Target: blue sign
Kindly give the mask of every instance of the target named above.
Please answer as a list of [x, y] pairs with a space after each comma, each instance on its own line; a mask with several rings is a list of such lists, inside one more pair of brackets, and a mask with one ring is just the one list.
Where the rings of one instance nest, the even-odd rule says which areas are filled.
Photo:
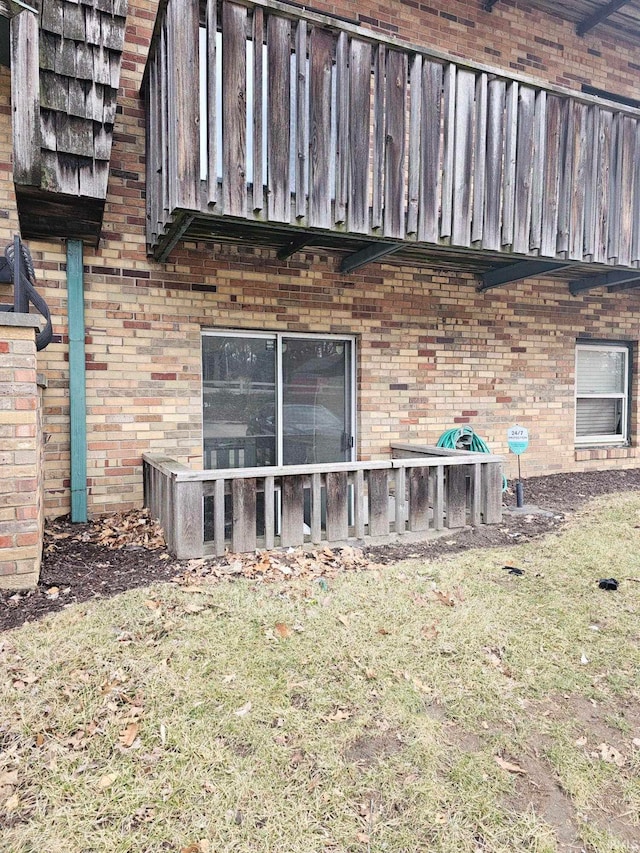
[[508, 444], [510, 451], [517, 455], [522, 454], [528, 448], [529, 442], [529, 436], [528, 431], [526, 428], [516, 425], [510, 428], [509, 427], [507, 434]]

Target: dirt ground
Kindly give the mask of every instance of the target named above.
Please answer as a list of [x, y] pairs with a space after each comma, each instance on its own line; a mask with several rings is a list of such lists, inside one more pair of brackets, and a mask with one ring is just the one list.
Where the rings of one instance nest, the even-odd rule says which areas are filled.
[[[97, 519], [86, 524], [72, 524], [64, 518], [47, 523], [40, 585], [35, 589], [22, 592], [0, 591], [0, 630], [10, 629], [62, 609], [70, 604], [104, 596], [111, 596], [132, 588], [171, 580], [189, 568], [189, 563], [177, 561], [168, 555], [158, 527], [140, 512], [126, 515]], [[593, 472], [582, 474], [561, 474], [527, 479], [524, 483], [526, 505], [535, 505], [551, 514], [511, 514], [508, 510], [516, 506], [514, 490], [510, 489], [504, 495], [505, 512], [502, 524], [468, 529], [422, 543], [394, 544], [367, 549], [364, 556], [376, 563], [390, 563], [409, 557], [419, 557], [427, 560], [473, 548], [499, 547], [536, 538], [560, 526], [568, 516], [590, 498], [610, 493], [640, 489], [640, 468], [619, 471]], [[230, 556], [215, 561], [222, 566], [229, 565]], [[357, 561], [359, 571], [363, 562]]]

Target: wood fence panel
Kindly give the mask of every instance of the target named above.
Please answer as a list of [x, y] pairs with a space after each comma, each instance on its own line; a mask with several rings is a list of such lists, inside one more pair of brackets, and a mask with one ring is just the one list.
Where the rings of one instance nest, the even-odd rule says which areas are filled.
[[595, 254], [596, 237], [597, 189], [598, 154], [599, 136], [599, 111], [597, 107], [591, 107], [587, 109], [585, 134], [586, 138], [585, 167], [585, 192], [584, 201], [585, 207], [584, 230], [584, 260], [593, 261]]
[[312, 543], [316, 544], [320, 543], [322, 536], [321, 524], [322, 518], [322, 502], [321, 497], [322, 493], [321, 474], [313, 473], [311, 479], [311, 522], [310, 527]]
[[609, 175], [608, 228], [607, 254], [605, 259], [614, 264], [618, 262], [620, 246], [620, 211], [622, 170], [622, 118], [621, 114], [615, 114], [612, 126], [611, 151], [611, 165]]
[[609, 205], [609, 185], [611, 169], [611, 151], [613, 128], [613, 114], [609, 111], [601, 110], [599, 118], [598, 174], [596, 190], [596, 237], [594, 261], [606, 263], [607, 257]]
[[338, 37], [336, 48], [336, 142], [335, 197], [334, 222], [340, 224], [345, 222], [348, 198], [349, 141], [350, 131], [350, 111], [348, 58], [349, 50], [347, 33], [341, 32]]
[[492, 524], [499, 523], [502, 519], [502, 464], [498, 462], [496, 463], [483, 463], [482, 490], [483, 488], [482, 503], [482, 511], [483, 519], [485, 524]]
[[345, 541], [348, 537], [348, 478], [346, 472], [326, 473], [326, 529], [328, 541]]
[[466, 509], [467, 487], [468, 466], [458, 465], [447, 468], [446, 487], [446, 527], [453, 529], [463, 527], [466, 523]]
[[302, 475], [282, 477], [282, 510], [281, 533], [281, 543], [283, 547], [295, 547], [303, 544], [304, 540], [304, 479]]
[[518, 122], [518, 100], [519, 86], [517, 82], [513, 81], [507, 85], [505, 118], [503, 183], [502, 226], [501, 245], [509, 246], [513, 244], [514, 232], [515, 189]]
[[443, 67], [439, 63], [424, 61], [422, 71], [421, 146], [420, 196], [419, 207], [419, 231], [418, 236], [420, 240], [435, 243], [439, 240], [439, 223], [441, 168], [441, 122], [443, 75]]
[[422, 55], [416, 54], [411, 59], [409, 81], [410, 79], [410, 109], [409, 132], [408, 179], [407, 234], [417, 233], [418, 223], [421, 158], [420, 136], [422, 101]]
[[504, 81], [498, 80], [493, 80], [489, 84], [488, 93], [487, 143], [486, 182], [484, 213], [483, 248], [498, 251], [501, 247], [501, 188], [503, 181], [504, 111], [506, 87]]
[[172, 21], [173, 56], [172, 60], [175, 64], [173, 71], [174, 88], [172, 94], [175, 99], [175, 114], [176, 198], [177, 206], [194, 210], [200, 210], [200, 172], [199, 101], [195, 94], [199, 91], [199, 67], [198, 56], [199, 34], [199, 18], [197, 5], [193, 3], [181, 3], [171, 0], [167, 9]]
[[521, 85], [519, 95], [518, 130], [516, 153], [517, 159], [515, 183], [513, 246], [514, 252], [528, 253], [530, 244], [532, 177], [535, 138], [534, 134], [535, 120], [535, 90]]
[[264, 207], [264, 165], [263, 142], [263, 108], [264, 90], [263, 67], [264, 37], [264, 13], [260, 7], [255, 7], [253, 11], [253, 37], [252, 41], [253, 55], [253, 144], [252, 148], [253, 166], [252, 182], [253, 208], [254, 212], [260, 212]]
[[222, 7], [223, 24], [222, 77], [223, 164], [222, 187], [223, 210], [228, 215], [246, 217], [247, 213], [246, 142], [246, 40], [247, 8], [225, 1]]
[[275, 478], [270, 475], [264, 477], [264, 507], [265, 529], [265, 548], [270, 549], [274, 547], [275, 541]]
[[444, 71], [443, 118], [443, 152], [442, 175], [442, 191], [440, 225], [440, 236], [444, 238], [450, 237], [452, 232], [452, 214], [455, 154], [455, 120], [456, 66], [451, 63], [446, 66]]
[[217, 46], [216, 42], [217, 28], [217, 0], [207, 0], [206, 13], [206, 44], [207, 56], [206, 60], [207, 74], [206, 82], [207, 104], [207, 176], [208, 202], [214, 204], [218, 201], [217, 131], [217, 97], [216, 60]]
[[438, 466], [433, 473], [432, 480], [430, 476], [430, 493], [433, 497], [433, 521], [435, 530], [442, 530], [444, 527], [444, 487], [445, 483], [444, 472], [444, 468]]
[[560, 152], [561, 130], [563, 118], [561, 104], [561, 100], [555, 96], [548, 96], [547, 101], [547, 123], [545, 139], [546, 156], [544, 165], [541, 252], [543, 256], [555, 257], [557, 250], [558, 214], [559, 206]]
[[635, 155], [634, 159], [635, 165], [634, 193], [633, 200], [633, 213], [632, 248], [631, 259], [634, 264], [640, 262], [640, 120], [636, 124], [636, 132]]
[[214, 548], [216, 556], [222, 556], [225, 551], [225, 481], [221, 479], [215, 481], [214, 486]]
[[401, 238], [405, 237], [405, 149], [407, 82], [407, 54], [392, 50], [387, 50], [387, 58], [385, 103], [386, 111], [384, 221], [384, 232], [387, 237]]
[[[310, 155], [309, 212], [309, 221], [312, 226], [326, 228], [330, 228], [332, 224], [331, 211], [331, 190], [329, 165], [331, 161], [331, 84], [335, 39], [329, 31], [314, 26], [311, 32], [310, 43], [310, 126], [309, 133]], [[299, 134], [302, 129], [298, 128]]]
[[301, 218], [307, 216], [307, 172], [309, 143], [308, 134], [309, 130], [307, 94], [308, 63], [307, 54], [307, 21], [300, 20], [296, 28], [296, 151], [295, 174], [295, 209], [296, 217]]
[[232, 530], [232, 548], [234, 552], [243, 552], [255, 550], [256, 546], [256, 480], [252, 478], [244, 478], [232, 480], [233, 525]]
[[361, 470], [356, 470], [354, 478], [354, 535], [359, 540], [363, 540], [365, 536], [365, 501], [364, 478], [364, 472]]
[[384, 44], [377, 44], [375, 51], [374, 67], [373, 142], [372, 197], [371, 228], [376, 229], [381, 227], [383, 220], [382, 216], [385, 178], [384, 172], [385, 132], [386, 134], [384, 99], [385, 91], [386, 52]]
[[408, 517], [409, 529], [412, 532], [419, 532], [429, 530], [429, 477], [431, 469], [418, 467], [409, 469], [409, 519]]
[[369, 536], [385, 536], [389, 534], [389, 497], [388, 474], [387, 469], [369, 470], [368, 480]]
[[477, 74], [475, 98], [475, 137], [473, 183], [473, 198], [471, 242], [480, 243], [483, 237], [486, 177], [488, 96], [488, 77], [487, 73]]
[[350, 93], [350, 142], [348, 212], [348, 226], [350, 231], [360, 233], [368, 233], [369, 225], [370, 120], [371, 82], [371, 45], [353, 38], [350, 45], [349, 75]]
[[622, 126], [622, 172], [620, 188], [620, 237], [618, 263], [627, 266], [631, 264], [633, 222], [633, 202], [636, 166], [635, 161], [636, 120], [630, 117], [624, 116]]
[[546, 156], [547, 97], [545, 91], [538, 91], [535, 100], [534, 125], [534, 145], [532, 171], [531, 206], [531, 223], [529, 239], [529, 248], [540, 250], [542, 243], [542, 226], [544, 187], [544, 171]]
[[469, 247], [471, 238], [471, 196], [474, 141], [474, 119], [476, 74], [460, 69], [457, 74], [456, 89], [455, 137], [454, 152], [454, 170], [452, 240], [453, 244]]
[[572, 163], [570, 221], [569, 258], [582, 261], [584, 254], [585, 187], [586, 153], [587, 142], [586, 135], [586, 120], [587, 110], [586, 105], [575, 102], [572, 104], [574, 116], [573, 124], [574, 128]]
[[290, 156], [290, 20], [270, 14], [267, 23], [267, 49], [269, 74], [268, 89], [268, 126], [267, 130], [268, 172], [268, 216], [272, 221], [289, 222], [291, 217], [289, 170]]

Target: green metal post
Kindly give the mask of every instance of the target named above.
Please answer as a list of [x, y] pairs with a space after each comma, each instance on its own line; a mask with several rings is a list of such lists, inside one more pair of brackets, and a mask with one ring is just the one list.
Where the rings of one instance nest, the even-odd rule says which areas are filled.
[[70, 432], [71, 468], [71, 522], [87, 522], [87, 460], [85, 354], [85, 335], [83, 277], [83, 244], [81, 240], [69, 239], [67, 243], [67, 286], [68, 308], [69, 362]]

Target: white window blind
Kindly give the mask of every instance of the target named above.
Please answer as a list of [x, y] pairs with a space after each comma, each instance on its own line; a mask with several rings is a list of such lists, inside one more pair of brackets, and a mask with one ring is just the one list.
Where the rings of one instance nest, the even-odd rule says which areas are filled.
[[576, 351], [576, 442], [580, 444], [594, 444], [621, 443], [627, 441], [628, 381], [628, 350], [626, 346], [579, 344]]

